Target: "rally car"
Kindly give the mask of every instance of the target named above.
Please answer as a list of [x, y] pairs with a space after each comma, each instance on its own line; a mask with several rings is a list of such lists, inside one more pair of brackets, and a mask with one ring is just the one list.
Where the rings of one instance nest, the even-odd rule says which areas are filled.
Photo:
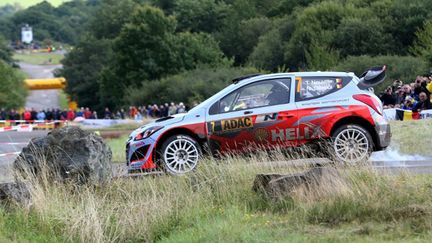
[[384, 80], [386, 67], [371, 68], [358, 78], [353, 73], [339, 72], [308, 72], [282, 73], [263, 75], [252, 75], [234, 79], [232, 84], [192, 109], [187, 113], [162, 118], [139, 128], [131, 133], [126, 144], [126, 155], [129, 172], [160, 168], [172, 174], [183, 174], [195, 169], [203, 153], [218, 155], [229, 153], [250, 151], [257, 148], [266, 149], [304, 145], [320, 139], [330, 141], [336, 160], [345, 162], [354, 163], [367, 159], [371, 152], [385, 149], [389, 144], [391, 135], [389, 126], [383, 116], [382, 104], [370, 88]]

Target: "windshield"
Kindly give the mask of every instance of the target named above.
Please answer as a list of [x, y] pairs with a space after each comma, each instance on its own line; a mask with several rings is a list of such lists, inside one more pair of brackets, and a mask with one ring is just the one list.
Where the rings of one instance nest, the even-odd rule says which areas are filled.
[[219, 96], [219, 94], [225, 94], [227, 89], [228, 90], [232, 88], [230, 87], [236, 86], [236, 84], [231, 84], [223, 89], [217, 93], [213, 95], [193, 108], [187, 112], [192, 112], [194, 111], [210, 105], [213, 103], [213, 99], [215, 96]]

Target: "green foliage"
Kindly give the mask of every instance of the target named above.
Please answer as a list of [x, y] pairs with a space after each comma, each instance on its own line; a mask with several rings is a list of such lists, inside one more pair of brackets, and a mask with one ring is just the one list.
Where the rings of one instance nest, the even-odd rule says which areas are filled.
[[364, 55], [362, 56], [351, 56], [333, 68], [336, 71], [344, 71], [353, 72], [358, 75], [360, 75], [368, 68], [375, 66], [381, 66], [385, 64], [388, 66], [387, 72], [387, 76], [386, 80], [375, 88], [376, 91], [380, 91], [384, 90], [387, 86], [391, 85], [395, 79], [399, 79], [406, 83], [414, 81], [417, 75], [426, 73], [428, 70], [428, 66], [426, 62], [420, 58], [409, 56], [380, 56], [372, 57]]
[[0, 19], [0, 23], [5, 26], [0, 27], [0, 33], [7, 37], [9, 39], [16, 41], [20, 40], [21, 27], [27, 24], [33, 27], [34, 37], [35, 40], [40, 42], [46, 39], [50, 39], [56, 41], [71, 44], [75, 44], [80, 36], [83, 32], [83, 26], [87, 24], [88, 19], [94, 9], [92, 1], [83, 1], [79, 0], [64, 3], [57, 8], [53, 7], [49, 2], [44, 1], [28, 8], [18, 11], [14, 14]]
[[8, 109], [13, 108], [19, 108], [23, 106], [25, 101], [26, 94], [26, 90], [23, 83], [25, 77], [15, 69], [8, 64], [1, 60], [0, 61], [0, 107]]
[[334, 66], [338, 63], [340, 59], [339, 56], [340, 56], [338, 52], [322, 46], [323, 45], [319, 45], [315, 40], [309, 47], [309, 49], [305, 52], [308, 69], [315, 70], [325, 71]]
[[213, 0], [177, 0], [172, 10], [173, 14], [176, 18], [178, 22], [178, 30], [182, 31], [186, 31], [199, 32], [201, 31], [210, 33], [219, 30], [221, 26], [223, 17], [226, 13], [227, 9], [227, 5], [221, 1], [220, 2]]
[[137, 5], [133, 0], [124, 0], [120, 1], [116, 0], [103, 0], [100, 4], [92, 17], [89, 21], [89, 25], [87, 31], [91, 33], [96, 39], [113, 39], [118, 36], [122, 28], [129, 19], [131, 14], [134, 10]]
[[[326, 0], [322, 1], [314, 0], [174, 0], [94, 0], [83, 5], [73, 1], [70, 6], [66, 4], [54, 9], [42, 4], [32, 9], [41, 14], [34, 17], [44, 24], [51, 12], [58, 15], [57, 21], [50, 21], [51, 26], [61, 24], [61, 35], [78, 45], [66, 59], [64, 75], [72, 82], [67, 91], [82, 104], [100, 108], [107, 106], [112, 108], [128, 102], [124, 95], [143, 87], [155, 91], [163, 88], [160, 81], [203, 65], [213, 67], [241, 66], [245, 65], [271, 71], [328, 70], [334, 67], [344, 71], [355, 68], [359, 73], [373, 65], [386, 63], [396, 68], [390, 67], [389, 77], [407, 79], [427, 69], [425, 62], [409, 56], [412, 52], [432, 62], [427, 40], [430, 31], [424, 22], [432, 16], [432, 6], [428, 0], [415, 0], [408, 3], [402, 0]], [[0, 18], [0, 31], [6, 31], [15, 25]], [[199, 100], [206, 95], [195, 93], [178, 100]], [[45, 28], [41, 28], [39, 35], [51, 36], [51, 27], [47, 23]], [[77, 25], [73, 23], [78, 23], [84, 28], [76, 33]], [[76, 11], [82, 7], [86, 9], [82, 15]], [[148, 98], [152, 100], [167, 100], [164, 98]], [[408, 61], [405, 67], [400, 60]], [[77, 18], [86, 23], [73, 21]]]
[[199, 68], [163, 78], [158, 80], [148, 81], [144, 81], [139, 88], [135, 86], [131, 86], [126, 90], [124, 98], [126, 104], [132, 104], [136, 105], [172, 102], [185, 102], [188, 104], [198, 103], [203, 101], [223, 88], [230, 84], [233, 78], [253, 73], [258, 73], [258, 70], [254, 68], [240, 68], [220, 67], [216, 68], [208, 67], [199, 67]]
[[415, 55], [422, 57], [426, 60], [427, 60], [430, 66], [432, 66], [432, 21], [427, 21], [429, 22], [426, 22], [423, 29], [419, 29], [416, 33], [417, 38], [411, 50]]
[[7, 46], [7, 42], [0, 34], [0, 60], [2, 60], [9, 64], [13, 64], [12, 54], [12, 50]]
[[73, 100], [78, 100], [81, 106], [91, 107], [95, 109], [104, 109], [100, 105], [99, 80], [101, 80], [100, 72], [104, 67], [108, 65], [111, 59], [112, 53], [111, 49], [112, 41], [108, 39], [103, 39], [99, 40], [90, 35], [85, 36], [71, 52], [66, 55], [62, 61], [63, 67], [57, 75], [65, 77], [68, 80], [66, 90]]
[[35, 213], [28, 213], [18, 209], [14, 209], [12, 210], [8, 207], [2, 205], [0, 208], [0, 241], [3, 242], [53, 242], [51, 243], [60, 242], [64, 242], [67, 238], [56, 235], [56, 232], [52, 229], [55, 227], [42, 223]]
[[158, 79], [165, 76], [194, 68], [198, 65], [205, 64], [216, 66], [224, 62], [223, 55], [214, 39], [210, 35], [204, 34], [196, 34], [187, 32], [183, 33], [175, 33], [176, 23], [175, 19], [164, 14], [160, 9], [149, 6], [143, 6], [136, 9], [132, 15], [129, 22], [125, 24], [118, 38], [116, 38], [113, 50], [115, 55], [111, 68], [106, 69], [102, 77], [103, 88], [102, 93], [108, 95], [101, 98], [106, 101], [106, 105], [115, 106], [120, 104], [124, 89], [130, 85], [139, 86], [143, 80], [151, 80]]

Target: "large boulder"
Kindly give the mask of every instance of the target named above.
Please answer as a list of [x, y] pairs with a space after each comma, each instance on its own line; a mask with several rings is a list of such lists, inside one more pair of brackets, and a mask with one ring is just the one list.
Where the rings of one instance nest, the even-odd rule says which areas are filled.
[[53, 130], [44, 137], [32, 139], [28, 146], [24, 148], [19, 156], [14, 163], [16, 179], [26, 179], [30, 176], [41, 177], [47, 177], [51, 180], [63, 182], [70, 181], [74, 183], [83, 184], [89, 183], [97, 185], [102, 184], [108, 181], [112, 178], [112, 153], [110, 148], [104, 142], [101, 137], [92, 132], [85, 131], [77, 127], [70, 126]]
[[16, 203], [27, 206], [30, 205], [31, 200], [31, 195], [26, 184], [22, 183], [19, 183], [12, 182], [8, 183], [1, 183], [0, 186], [0, 201], [4, 202], [15, 203]]
[[338, 170], [332, 167], [315, 167], [305, 172], [293, 174], [257, 174], [254, 181], [253, 190], [271, 199], [282, 199], [291, 197], [296, 190], [300, 188], [308, 190], [312, 189], [316, 191], [321, 190], [325, 187], [331, 189], [335, 187], [339, 187], [344, 179], [341, 176]]

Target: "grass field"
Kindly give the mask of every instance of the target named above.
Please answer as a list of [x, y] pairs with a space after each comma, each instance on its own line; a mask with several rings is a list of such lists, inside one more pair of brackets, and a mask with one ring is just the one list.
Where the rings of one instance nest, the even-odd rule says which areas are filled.
[[[44, 0], [0, 0], [0, 6], [2, 6], [8, 4], [13, 4], [17, 3], [23, 7], [25, 7], [26, 8], [41, 2]], [[69, 0], [46, 0], [49, 2], [54, 6], [57, 6], [64, 2], [71, 1]]]
[[68, 100], [67, 95], [64, 90], [59, 90], [59, 94], [58, 96], [60, 109], [68, 109]]
[[41, 53], [23, 54], [15, 53], [13, 57], [15, 60], [26, 63], [38, 65], [55, 65], [60, 64], [60, 61], [65, 57], [61, 54], [53, 53]]
[[[415, 242], [430, 242], [432, 235], [432, 181], [430, 175], [412, 175], [403, 173], [399, 175], [385, 175], [364, 166], [338, 168], [339, 176], [316, 187], [299, 188], [288, 198], [281, 200], [268, 200], [250, 190], [256, 173], [295, 173], [303, 168], [275, 168], [252, 165], [271, 160], [267, 153], [258, 153], [252, 157], [230, 157], [222, 160], [206, 159], [202, 161], [197, 171], [184, 176], [152, 176], [136, 179], [119, 179], [102, 187], [84, 187], [78, 188], [74, 185], [53, 184], [43, 180], [29, 180], [33, 197], [32, 207], [26, 208], [15, 205], [4, 206], [0, 211], [0, 241], [54, 242], [59, 241], [102, 242], [324, 242], [387, 242], [392, 241]], [[418, 123], [392, 123], [395, 146], [408, 139], [404, 146], [415, 148], [419, 143], [413, 135], [421, 126], [423, 135], [430, 135], [432, 129], [427, 121], [415, 121]], [[276, 151], [272, 158], [276, 160], [287, 160], [286, 156]], [[124, 137], [110, 145], [123, 148]]]

